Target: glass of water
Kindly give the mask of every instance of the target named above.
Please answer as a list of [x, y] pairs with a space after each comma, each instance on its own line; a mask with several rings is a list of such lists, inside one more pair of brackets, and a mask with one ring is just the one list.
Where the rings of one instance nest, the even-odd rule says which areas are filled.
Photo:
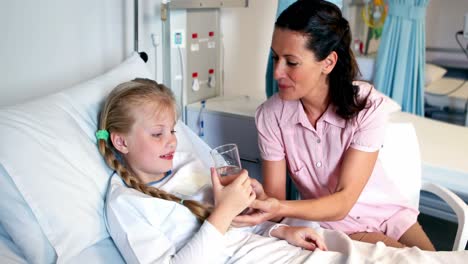
[[215, 168], [216, 168], [218, 175], [223, 176], [227, 176], [240, 173], [242, 169], [240, 159], [238, 148], [236, 144], [230, 143], [232, 144], [227, 144], [219, 146], [211, 150], [211, 155], [213, 159]]

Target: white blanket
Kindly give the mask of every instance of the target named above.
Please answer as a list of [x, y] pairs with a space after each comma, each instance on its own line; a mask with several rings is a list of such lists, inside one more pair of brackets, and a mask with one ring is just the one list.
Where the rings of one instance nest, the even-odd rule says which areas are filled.
[[465, 263], [468, 258], [468, 251], [436, 252], [423, 251], [415, 247], [399, 249], [385, 246], [381, 241], [376, 244], [371, 244], [352, 240], [345, 234], [341, 232], [330, 230], [318, 229], [319, 234], [323, 236], [329, 251], [316, 250], [313, 252], [303, 250], [288, 244], [286, 241], [273, 238], [267, 238], [252, 234], [247, 238], [241, 235], [238, 243], [242, 243], [242, 246], [236, 245], [231, 246], [237, 248], [228, 263], [393, 263], [448, 263], [452, 264], [459, 263]]
[[[468, 257], [468, 251], [438, 252], [423, 251], [415, 247], [400, 249], [385, 246], [381, 241], [376, 244], [366, 243], [352, 240], [344, 233], [337, 231], [318, 228], [315, 222], [296, 220], [289, 220], [288, 224], [295, 225], [309, 226], [316, 229], [318, 233], [324, 237], [328, 250], [324, 252], [319, 250], [312, 252], [290, 245], [285, 241], [249, 233], [241, 232], [229, 232], [230, 249], [232, 256], [227, 263], [393, 263], [448, 263], [452, 264], [461, 263], [467, 263]], [[193, 154], [185, 153], [180, 153], [175, 161], [176, 173], [169, 182], [165, 184], [166, 188], [175, 190], [180, 183], [184, 186], [184, 191], [179, 189], [179, 193], [190, 194], [190, 189], [195, 190], [209, 181], [208, 174], [203, 175], [202, 165]], [[189, 179], [195, 175], [194, 180], [191, 184]], [[208, 173], [208, 168], [204, 172]]]

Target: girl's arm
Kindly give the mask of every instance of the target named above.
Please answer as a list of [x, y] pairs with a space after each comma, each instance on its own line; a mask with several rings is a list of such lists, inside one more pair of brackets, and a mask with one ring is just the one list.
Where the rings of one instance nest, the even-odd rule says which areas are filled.
[[146, 196], [137, 192], [133, 189], [123, 186], [120, 179], [113, 180], [106, 201], [106, 223], [110, 234], [126, 262], [133, 263], [219, 263], [227, 258], [225, 239], [224, 235], [234, 217], [248, 206], [255, 198], [255, 194], [252, 190], [249, 175], [245, 172], [227, 186], [220, 186], [218, 175], [212, 175], [215, 195], [215, 207], [212, 213], [197, 231], [194, 231], [199, 225], [195, 217], [182, 205], [169, 201]]

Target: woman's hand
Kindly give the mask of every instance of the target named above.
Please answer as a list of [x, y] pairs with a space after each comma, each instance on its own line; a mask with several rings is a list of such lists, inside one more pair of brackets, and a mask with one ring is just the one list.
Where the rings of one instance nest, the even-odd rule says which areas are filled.
[[254, 210], [248, 214], [239, 215], [235, 217], [233, 221], [233, 225], [237, 227], [250, 226], [256, 225], [275, 218], [281, 217], [279, 213], [281, 206], [280, 202], [275, 198], [268, 197], [264, 200], [255, 200], [251, 203], [249, 207]]
[[327, 248], [322, 237], [317, 234], [312, 228], [307, 227], [285, 226], [280, 226], [271, 232], [271, 235], [278, 238], [283, 239], [287, 241], [291, 244], [305, 249], [313, 251], [317, 248], [321, 249], [321, 250], [326, 252]]
[[239, 214], [255, 200], [256, 196], [251, 185], [251, 181], [246, 170], [242, 171], [232, 182], [225, 186], [221, 184], [219, 176], [214, 168], [211, 168], [211, 176], [213, 187], [215, 206], [213, 212], [207, 220], [222, 233], [226, 231], [235, 216]]
[[256, 195], [256, 199], [261, 200], [266, 200], [269, 198], [267, 194], [265, 192], [262, 184], [257, 180], [253, 178], [251, 178], [251, 185]]

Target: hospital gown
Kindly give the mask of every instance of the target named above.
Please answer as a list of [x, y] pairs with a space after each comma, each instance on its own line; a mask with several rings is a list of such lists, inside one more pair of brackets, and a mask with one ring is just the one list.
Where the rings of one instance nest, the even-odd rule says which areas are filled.
[[[279, 243], [276, 247], [286, 249], [282, 252], [278, 251], [268, 256], [261, 256], [264, 254], [254, 254], [263, 264], [266, 259], [270, 258], [272, 263], [281, 260], [288, 261], [292, 259], [300, 260], [306, 257], [311, 252], [289, 245], [286, 241], [268, 237], [268, 232], [275, 223], [267, 222], [250, 228], [231, 228], [224, 236], [207, 221], [200, 223], [187, 207], [175, 202], [152, 197], [126, 186], [118, 175], [114, 174], [111, 178], [106, 199], [106, 222], [109, 233], [127, 263], [227, 263], [242, 262], [242, 259], [252, 261], [251, 256], [244, 258], [248, 254], [252, 255], [252, 250], [262, 245], [267, 245]], [[212, 188], [206, 184], [190, 197], [203, 202], [211, 200]], [[185, 199], [191, 198], [182, 194], [177, 194]], [[250, 250], [242, 251], [243, 246]], [[163, 184], [169, 186], [170, 180]], [[286, 250], [289, 246], [293, 250]], [[159, 187], [164, 190], [164, 186]]]

